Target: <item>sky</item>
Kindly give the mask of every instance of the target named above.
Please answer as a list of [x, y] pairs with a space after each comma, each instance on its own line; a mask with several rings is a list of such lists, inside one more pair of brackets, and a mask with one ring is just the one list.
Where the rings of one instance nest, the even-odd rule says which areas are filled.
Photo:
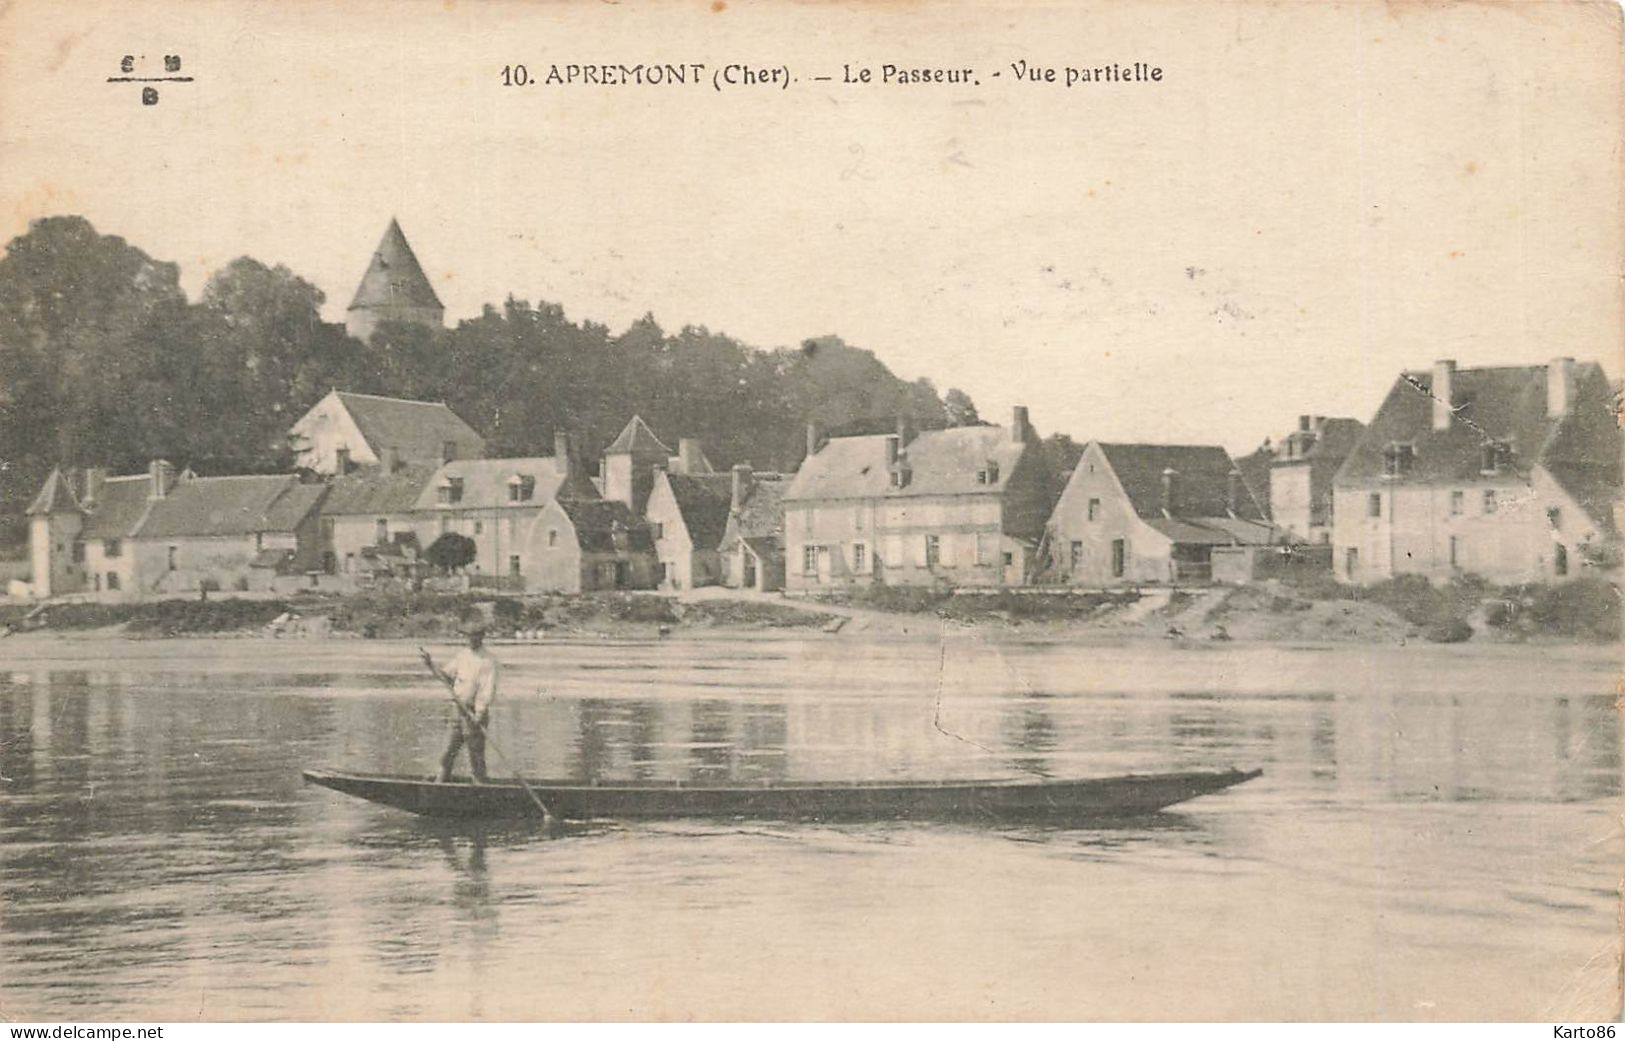
[[[461, 3], [208, 3], [54, 5], [25, 0], [0, 12], [0, 230], [7, 241], [40, 216], [75, 212], [179, 268], [190, 294], [239, 254], [285, 265], [327, 293], [326, 316], [338, 322], [390, 217], [398, 218], [455, 322], [513, 294], [619, 330], [647, 311], [671, 332], [692, 322], [766, 348], [832, 333], [874, 352], [899, 375], [965, 389], [991, 419], [1025, 403], [1040, 431], [1090, 439], [1220, 443], [1243, 452], [1308, 413], [1368, 418], [1400, 371], [1452, 357], [1462, 366], [1541, 363], [1559, 355], [1602, 361], [1614, 379], [1621, 373], [1620, 8], [1609, 4], [1013, 3]], [[502, 85], [502, 67], [522, 63], [537, 81], [555, 64], [705, 63], [706, 82], [690, 86]], [[1012, 64], [1057, 68], [1143, 63], [1163, 69], [1159, 83], [1018, 83]], [[975, 69], [977, 84], [843, 84], [843, 70], [887, 65]], [[140, 105], [138, 84], [105, 82], [131, 53], [138, 74], [163, 75], [160, 55], [178, 54], [191, 83], [160, 83], [158, 105]], [[731, 62], [788, 69], [788, 86], [713, 90], [708, 75]]]

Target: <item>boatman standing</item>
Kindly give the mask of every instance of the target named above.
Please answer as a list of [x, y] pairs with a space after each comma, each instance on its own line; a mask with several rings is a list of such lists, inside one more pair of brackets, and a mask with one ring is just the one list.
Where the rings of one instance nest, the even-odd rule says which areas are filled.
[[435, 675], [449, 686], [458, 710], [440, 766], [439, 782], [449, 781], [458, 754], [466, 743], [474, 781], [479, 784], [488, 782], [485, 757], [486, 733], [490, 708], [497, 694], [499, 667], [498, 659], [484, 646], [485, 624], [482, 617], [465, 620], [463, 630], [467, 643], [445, 668], [438, 667], [426, 650], [419, 650], [424, 663]]

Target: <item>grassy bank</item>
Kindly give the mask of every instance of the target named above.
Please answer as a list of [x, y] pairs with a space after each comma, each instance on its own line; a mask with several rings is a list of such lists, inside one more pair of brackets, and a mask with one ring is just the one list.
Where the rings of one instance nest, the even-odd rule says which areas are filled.
[[492, 636], [559, 631], [645, 631], [664, 627], [765, 629], [818, 627], [828, 624], [835, 616], [771, 603], [720, 600], [686, 603], [655, 594], [554, 595], [519, 598], [484, 595], [419, 593], [253, 600], [228, 598], [171, 600], [136, 603], [66, 603], [47, 606], [41, 614], [25, 622], [29, 607], [10, 606], [0, 614], [0, 624], [72, 632], [118, 627], [133, 636], [175, 636], [264, 631], [280, 619], [286, 632], [311, 631], [309, 620], [320, 619], [319, 632], [365, 638], [434, 638], [457, 634], [465, 617], [476, 611], [487, 619]]
[[1104, 592], [1094, 591], [1015, 592], [1006, 590], [982, 592], [926, 588], [881, 586], [877, 585], [814, 600], [837, 605], [902, 614], [926, 614], [963, 622], [997, 621], [1018, 622], [1085, 622], [1138, 601], [1141, 594], [1132, 590]]

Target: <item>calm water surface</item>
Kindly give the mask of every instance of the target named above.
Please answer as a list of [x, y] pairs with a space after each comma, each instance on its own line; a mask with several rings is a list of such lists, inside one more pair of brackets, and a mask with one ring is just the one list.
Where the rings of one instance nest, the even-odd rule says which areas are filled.
[[580, 778], [803, 779], [1102, 774], [1261, 765], [1263, 779], [1140, 822], [1076, 829], [691, 822], [534, 828], [441, 826], [300, 784], [305, 765], [430, 773], [449, 713], [406, 644], [245, 641], [71, 641], [23, 636], [0, 644], [0, 1019], [35, 1019], [988, 1018], [1596, 1019], [1615, 1009], [1621, 777], [1616, 658], [1609, 650], [1466, 647], [1325, 648], [1092, 646], [998, 640], [958, 631], [946, 643], [820, 637], [568, 642], [497, 649], [508, 667], [494, 735], [525, 773]]

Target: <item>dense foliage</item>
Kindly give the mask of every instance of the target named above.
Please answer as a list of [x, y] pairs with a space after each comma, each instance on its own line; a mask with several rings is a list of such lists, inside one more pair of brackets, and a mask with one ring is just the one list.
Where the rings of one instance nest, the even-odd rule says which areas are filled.
[[800, 461], [809, 419], [833, 431], [909, 416], [920, 429], [976, 420], [976, 407], [964, 393], [898, 379], [872, 354], [831, 337], [808, 339], [797, 347], [762, 351], [698, 326], [668, 334], [648, 315], [617, 336], [598, 323], [571, 323], [557, 305], [511, 298], [452, 329], [384, 325], [366, 345], [319, 317], [325, 294], [289, 270], [240, 257], [215, 274], [195, 303], [185, 298], [175, 264], [158, 261], [118, 237], [101, 235], [82, 217], [40, 219], [0, 257], [0, 457], [0, 544], [22, 538], [19, 514], [52, 465], [106, 465], [116, 472], [136, 472], [157, 456], [204, 474], [277, 471], [290, 465], [283, 437], [290, 423], [332, 387], [447, 402], [487, 438], [492, 455], [551, 454], [554, 430], [572, 431], [592, 460], [635, 412], [665, 438], [700, 437], [713, 464], [788, 468]]

